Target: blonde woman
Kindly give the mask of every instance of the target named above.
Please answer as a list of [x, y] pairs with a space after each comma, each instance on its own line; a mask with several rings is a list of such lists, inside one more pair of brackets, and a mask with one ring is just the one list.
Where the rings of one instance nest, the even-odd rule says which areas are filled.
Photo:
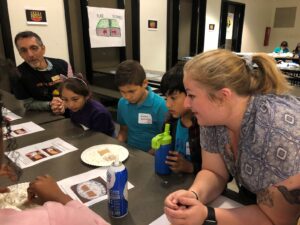
[[[170, 194], [165, 201], [165, 213], [172, 224], [200, 224], [239, 225], [266, 224], [287, 225], [296, 224], [300, 213], [300, 101], [295, 97], [285, 94], [290, 88], [282, 73], [278, 70], [273, 59], [264, 54], [253, 55], [253, 57], [241, 58], [232, 53], [225, 50], [214, 50], [196, 56], [184, 66], [184, 83], [187, 93], [184, 106], [191, 108], [195, 115], [200, 126], [200, 136], [202, 152], [202, 168], [189, 190], [180, 190]], [[212, 208], [204, 206], [221, 194], [230, 174], [234, 176], [239, 186], [257, 195], [257, 203], [239, 208], [233, 209]]]

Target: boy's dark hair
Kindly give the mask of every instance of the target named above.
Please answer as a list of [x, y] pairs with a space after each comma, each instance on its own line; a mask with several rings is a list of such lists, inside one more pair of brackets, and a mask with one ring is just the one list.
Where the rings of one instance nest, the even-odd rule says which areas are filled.
[[280, 46], [283, 47], [288, 47], [288, 42], [286, 41], [282, 41]]
[[186, 93], [186, 91], [183, 84], [183, 68], [185, 63], [183, 62], [177, 64], [165, 73], [162, 78], [160, 86], [160, 92], [164, 95], [169, 95], [175, 92], [182, 92]]
[[43, 44], [41, 37], [37, 34], [31, 31], [22, 31], [24, 32], [19, 32], [15, 37], [14, 41], [17, 48], [17, 41], [20, 39], [34, 37], [36, 38], [37, 42], [41, 47]]
[[115, 79], [115, 83], [117, 87], [133, 84], [135, 85], [139, 85], [141, 86], [146, 78], [146, 75], [144, 69], [139, 62], [132, 60], [126, 60], [119, 64], [119, 65], [116, 72]]
[[61, 94], [63, 89], [65, 88], [75, 93], [76, 94], [86, 97], [88, 97], [92, 94], [91, 93], [87, 84], [83, 79], [82, 75], [76, 75], [76, 76], [68, 78], [59, 86], [59, 93]]

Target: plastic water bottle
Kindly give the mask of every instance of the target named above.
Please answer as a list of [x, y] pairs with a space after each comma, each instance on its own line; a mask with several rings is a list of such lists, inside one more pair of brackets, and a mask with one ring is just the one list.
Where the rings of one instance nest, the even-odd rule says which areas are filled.
[[172, 173], [169, 167], [165, 162], [169, 152], [171, 149], [172, 138], [170, 134], [170, 124], [166, 123], [168, 124], [165, 124], [165, 128], [164, 132], [155, 136], [152, 140], [152, 148], [156, 150], [155, 153], [155, 172], [158, 174], [164, 175]]
[[128, 212], [128, 185], [127, 187], [128, 173], [126, 167], [117, 158], [108, 169], [107, 172], [107, 183], [108, 205], [108, 209], [110, 216], [120, 218], [126, 216]]

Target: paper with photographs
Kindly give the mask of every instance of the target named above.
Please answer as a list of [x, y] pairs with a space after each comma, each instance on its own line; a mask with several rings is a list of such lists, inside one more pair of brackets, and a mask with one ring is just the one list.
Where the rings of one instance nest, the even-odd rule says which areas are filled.
[[[67, 194], [72, 198], [78, 200], [87, 206], [90, 206], [103, 200], [107, 199], [106, 180], [106, 176], [107, 168], [100, 168], [92, 170], [87, 172], [64, 179], [58, 182], [59, 187]], [[128, 184], [128, 190], [134, 187], [129, 181]]]
[[[17, 137], [33, 133], [45, 130], [45, 129], [36, 124], [32, 122], [27, 122], [25, 123], [18, 124], [16, 125], [12, 125], [11, 128], [11, 136], [13, 137]], [[3, 138], [4, 140], [7, 139], [5, 133], [6, 135], [7, 131], [6, 127], [3, 127]]]
[[3, 107], [2, 110], [2, 114], [5, 119], [9, 121], [13, 121], [21, 118], [21, 117], [17, 115], [8, 109]]
[[53, 158], [58, 157], [73, 151], [77, 150], [77, 148], [59, 138], [54, 138], [54, 139], [24, 147], [16, 150], [12, 152], [5, 152], [6, 155], [13, 161], [17, 163], [20, 168], [26, 168], [40, 163], [49, 160]]

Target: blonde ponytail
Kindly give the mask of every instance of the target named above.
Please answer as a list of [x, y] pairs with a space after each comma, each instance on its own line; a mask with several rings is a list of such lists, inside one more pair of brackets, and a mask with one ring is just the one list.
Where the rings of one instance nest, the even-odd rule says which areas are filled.
[[187, 62], [184, 68], [185, 76], [198, 82], [202, 87], [207, 89], [210, 97], [214, 98], [214, 92], [226, 87], [231, 89], [241, 96], [246, 96], [256, 94], [266, 94], [268, 93], [281, 94], [289, 90], [290, 86], [282, 73], [276, 66], [275, 60], [263, 53], [244, 58], [238, 56], [230, 51], [219, 49], [202, 53], [194, 57], [194, 58]]

